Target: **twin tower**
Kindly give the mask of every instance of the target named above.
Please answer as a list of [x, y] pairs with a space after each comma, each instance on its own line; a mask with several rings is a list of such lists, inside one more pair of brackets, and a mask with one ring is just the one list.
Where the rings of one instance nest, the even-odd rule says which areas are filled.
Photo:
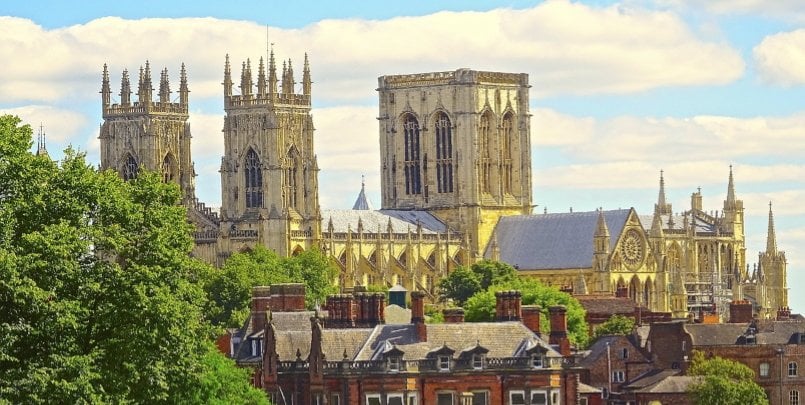
[[[154, 98], [150, 63], [140, 68], [136, 101], [132, 101], [129, 72], [122, 73], [119, 101], [113, 102], [107, 67], [103, 69], [102, 89], [103, 123], [100, 130], [101, 168], [117, 170], [125, 179], [134, 178], [141, 168], [162, 173], [165, 181], [180, 184], [191, 221], [197, 226], [195, 255], [219, 266], [232, 253], [261, 244], [286, 256], [314, 247], [335, 249], [331, 233], [321, 231], [349, 213], [330, 213], [323, 219], [318, 197], [318, 166], [314, 148], [314, 127], [311, 114], [311, 78], [307, 55], [304, 60], [300, 93], [291, 60], [283, 61], [279, 75], [272, 50], [267, 65], [260, 58], [255, 81], [250, 60], [242, 63], [239, 86], [235, 85], [228, 55], [224, 67], [224, 153], [220, 168], [222, 192], [220, 212], [213, 211], [195, 198], [195, 173], [190, 149], [191, 134], [188, 119], [188, 88], [185, 67], [181, 67], [178, 101], [171, 91], [167, 70], [161, 71], [158, 95]], [[381, 161], [382, 212], [425, 212], [444, 223], [444, 243], [464, 252], [467, 261], [480, 257], [500, 216], [530, 213], [532, 206], [528, 75], [460, 70], [445, 72], [379, 77], [379, 138]], [[356, 134], [345, 131], [343, 137], [371, 138], [372, 134]], [[422, 226], [419, 220], [409, 225], [415, 229]]]

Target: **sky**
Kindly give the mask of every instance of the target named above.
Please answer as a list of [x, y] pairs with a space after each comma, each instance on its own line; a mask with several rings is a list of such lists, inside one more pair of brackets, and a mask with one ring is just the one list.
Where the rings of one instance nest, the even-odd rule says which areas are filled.
[[651, 214], [657, 198], [660, 170], [665, 172], [666, 192], [675, 212], [688, 210], [691, 194], [701, 187], [705, 210], [721, 211], [732, 164], [737, 197], [745, 202], [748, 263], [754, 263], [766, 244], [769, 202], [773, 204], [778, 247], [787, 254], [790, 304], [794, 311], [805, 312], [805, 294], [798, 294], [805, 285], [805, 9], [800, 0], [764, 0], [526, 1], [407, 1], [403, 2], [327, 1], [180, 1], [90, 2], [42, 1], [4, 2], [0, 16], [0, 113], [13, 113], [35, 127], [44, 126], [50, 154], [57, 159], [68, 144], [87, 153], [90, 162], [99, 162], [100, 91], [102, 64], [108, 64], [114, 92], [118, 92], [122, 69], [134, 72], [149, 59], [153, 71], [168, 68], [175, 99], [181, 62], [187, 66], [190, 95], [190, 119], [199, 198], [213, 206], [221, 204], [219, 163], [223, 150], [223, 66], [226, 53], [232, 58], [236, 78], [242, 61], [263, 58], [270, 42], [278, 59], [292, 59], [299, 76], [305, 52], [309, 55], [313, 81], [313, 112], [322, 208], [351, 208], [365, 174], [368, 196], [376, 208], [380, 204], [377, 78], [381, 75], [469, 69], [529, 73], [535, 212], [560, 212], [633, 207], [641, 214]]

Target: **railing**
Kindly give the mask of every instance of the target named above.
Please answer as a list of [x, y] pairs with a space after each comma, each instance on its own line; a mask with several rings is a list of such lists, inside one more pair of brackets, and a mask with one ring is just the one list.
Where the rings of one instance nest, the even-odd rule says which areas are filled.
[[137, 114], [152, 113], [175, 113], [187, 115], [188, 113], [188, 107], [186, 104], [176, 103], [171, 103], [151, 102], [147, 104], [138, 102], [136, 102], [131, 105], [126, 105], [114, 104], [103, 108], [103, 116]]
[[219, 235], [219, 231], [215, 230], [208, 230], [204, 231], [200, 231], [194, 232], [194, 239], [198, 242], [212, 242], [216, 241]]
[[232, 230], [229, 234], [229, 238], [244, 239], [256, 239], [258, 236], [258, 230]]
[[[366, 232], [360, 233], [354, 230], [350, 235], [353, 240], [359, 238], [364, 241], [374, 242], [381, 241], [405, 241], [409, 239], [409, 233], [394, 233], [390, 235], [388, 233]], [[412, 242], [419, 240], [426, 241], [439, 241], [446, 244], [461, 244], [461, 238], [451, 237], [448, 239], [447, 234], [424, 234], [419, 238], [417, 232], [411, 232], [410, 235]], [[349, 232], [322, 232], [325, 236], [333, 240], [347, 240]]]
[[[387, 360], [371, 360], [353, 361], [349, 360], [331, 361], [324, 361], [323, 370], [326, 374], [333, 373], [348, 373], [352, 372], [359, 373], [420, 373], [441, 372], [445, 370], [440, 369], [438, 359], [402, 360], [397, 363], [397, 368], [391, 369]], [[549, 359], [545, 359], [545, 368], [533, 368], [531, 357], [484, 358], [481, 368], [475, 367], [479, 364], [470, 357], [460, 359], [451, 359], [449, 371], [467, 371], [474, 370], [478, 371], [491, 370], [551, 370]], [[307, 361], [297, 360], [293, 361], [282, 361], [278, 363], [278, 372], [283, 373], [308, 372], [310, 366]]]

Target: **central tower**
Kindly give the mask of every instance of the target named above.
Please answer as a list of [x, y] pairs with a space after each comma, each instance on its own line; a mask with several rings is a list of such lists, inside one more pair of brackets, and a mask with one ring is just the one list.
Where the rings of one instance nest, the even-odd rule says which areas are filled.
[[489, 72], [461, 69], [454, 71], [404, 75], [383, 76], [379, 78], [379, 104], [382, 204], [384, 209], [428, 210], [463, 233], [473, 261], [479, 258], [490, 239], [498, 218], [507, 215], [530, 214], [532, 205], [530, 138], [529, 87], [527, 74]]
[[233, 83], [228, 55], [225, 62], [224, 83], [224, 105], [226, 114], [223, 128], [225, 151], [220, 169], [222, 185], [222, 203], [221, 214], [223, 243], [222, 250], [232, 252], [258, 242], [284, 256], [292, 255], [291, 246], [302, 246], [306, 249], [316, 242], [320, 234], [320, 214], [317, 179], [318, 167], [313, 145], [313, 126], [311, 114], [311, 82], [307, 55], [304, 62], [301, 94], [295, 92], [295, 80], [291, 61], [283, 62], [281, 77], [277, 77], [273, 50], [269, 57], [267, 74], [262, 58], [259, 62], [256, 87], [253, 83], [252, 67], [249, 60], [242, 63], [239, 95], [233, 94]]

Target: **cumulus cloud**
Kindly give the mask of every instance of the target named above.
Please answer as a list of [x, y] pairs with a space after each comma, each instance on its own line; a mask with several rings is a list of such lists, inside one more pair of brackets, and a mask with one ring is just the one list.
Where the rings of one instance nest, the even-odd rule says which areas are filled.
[[753, 53], [757, 68], [763, 78], [772, 83], [787, 85], [800, 85], [805, 84], [805, 29], [794, 30], [765, 37], [762, 42], [754, 48]]
[[761, 0], [655, 0], [656, 3], [663, 6], [668, 6], [679, 9], [679, 8], [699, 10], [704, 9], [716, 14], [733, 15], [743, 15], [764, 16], [778, 19], [786, 21], [799, 22], [805, 21], [805, 11], [800, 0], [777, 0], [773, 1]]
[[[26, 106], [11, 108], [4, 108], [0, 107], [0, 114], [7, 114], [19, 116], [23, 123], [29, 124], [35, 128], [42, 124], [45, 133], [47, 141], [62, 145], [67, 143], [71, 139], [77, 136], [87, 123], [86, 117], [78, 112], [46, 105], [26, 105]], [[34, 133], [38, 132], [37, 128]]]
[[[665, 86], [727, 83], [741, 76], [745, 65], [737, 52], [727, 45], [699, 39], [677, 15], [627, 6], [596, 7], [556, 0], [525, 9], [498, 9], [482, 12], [442, 12], [416, 17], [398, 17], [385, 20], [323, 20], [300, 29], [269, 28], [268, 33], [280, 62], [289, 57], [294, 59], [294, 69], [299, 78], [303, 50], [310, 53], [318, 103], [341, 103], [373, 97], [374, 78], [382, 74], [455, 69], [461, 67], [529, 72], [536, 95], [612, 93], [634, 92]], [[4, 41], [0, 46], [0, 58], [6, 62], [0, 76], [0, 101], [40, 100], [51, 101], [66, 97], [97, 98], [102, 63], [109, 63], [114, 82], [119, 80], [120, 72], [127, 67], [136, 81], [138, 67], [150, 58], [154, 71], [168, 66], [175, 84], [180, 62], [187, 64], [193, 98], [220, 97], [224, 54], [231, 53], [236, 85], [242, 61], [265, 55], [266, 28], [253, 22], [205, 18], [153, 19], [129, 20], [116, 17], [99, 18], [84, 24], [49, 30], [22, 18], [0, 17]]]

